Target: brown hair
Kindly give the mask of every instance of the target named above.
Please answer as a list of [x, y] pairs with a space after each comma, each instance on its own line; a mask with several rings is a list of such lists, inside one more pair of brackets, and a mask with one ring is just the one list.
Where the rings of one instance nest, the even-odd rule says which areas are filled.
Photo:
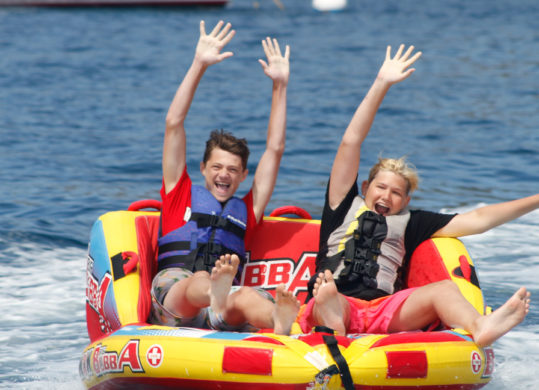
[[398, 159], [388, 158], [383, 158], [379, 157], [378, 162], [371, 169], [369, 173], [368, 182], [370, 184], [381, 170], [389, 171], [402, 176], [407, 183], [407, 192], [408, 194], [414, 191], [418, 188], [419, 178], [416, 167], [412, 164], [406, 161], [405, 156]]
[[247, 140], [244, 138], [237, 138], [230, 133], [222, 129], [218, 130], [213, 130], [210, 134], [210, 136], [206, 143], [206, 146], [203, 158], [204, 165], [209, 159], [212, 151], [216, 147], [236, 155], [240, 157], [242, 161], [243, 169], [246, 170], [249, 154], [249, 149], [247, 145]]

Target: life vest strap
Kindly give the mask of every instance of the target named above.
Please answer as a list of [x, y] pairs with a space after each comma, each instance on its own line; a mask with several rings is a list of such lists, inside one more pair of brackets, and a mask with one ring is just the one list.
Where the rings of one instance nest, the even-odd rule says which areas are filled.
[[190, 267], [188, 267], [186, 263], [189, 259], [186, 257], [189, 255], [173, 255], [160, 260], [158, 262], [160, 271], [162, 269], [163, 269], [171, 267], [178, 267], [183, 268], [190, 269]]
[[161, 245], [158, 250], [159, 255], [161, 255], [168, 252], [174, 251], [187, 250], [191, 250], [191, 243], [186, 241], [181, 241], [177, 242], [172, 242]]
[[[188, 269], [192, 271], [205, 269], [209, 272], [217, 259], [221, 255], [234, 252], [222, 245], [210, 242], [206, 244], [198, 244], [197, 248], [191, 251], [187, 254], [181, 254], [173, 255], [160, 259], [158, 263], [160, 269], [171, 267], [179, 267]], [[159, 249], [159, 255], [172, 251], [181, 250], [190, 250], [190, 242], [181, 241], [183, 242], [173, 242], [162, 245]]]
[[218, 215], [201, 213], [194, 212], [191, 216], [190, 220], [196, 222], [199, 228], [210, 227], [218, 228], [232, 233], [239, 237], [243, 239], [245, 235], [245, 229], [235, 224], [228, 219]]

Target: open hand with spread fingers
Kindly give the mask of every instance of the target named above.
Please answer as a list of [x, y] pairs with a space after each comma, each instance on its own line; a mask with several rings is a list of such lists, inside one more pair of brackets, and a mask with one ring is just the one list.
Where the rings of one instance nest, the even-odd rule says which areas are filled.
[[195, 60], [200, 62], [202, 65], [207, 66], [220, 62], [229, 57], [233, 56], [233, 52], [230, 51], [221, 53], [221, 51], [231, 40], [235, 34], [235, 30], [231, 30], [231, 22], [224, 25], [224, 21], [219, 21], [213, 29], [210, 34], [207, 34], [205, 30], [205, 23], [202, 19], [200, 23], [200, 34], [195, 53]]
[[381, 79], [391, 84], [394, 84], [404, 80], [412, 74], [415, 70], [414, 68], [409, 68], [422, 54], [422, 52], [416, 52], [411, 58], [410, 56], [414, 49], [414, 45], [410, 46], [403, 55], [405, 45], [402, 43], [392, 59], [391, 56], [391, 46], [387, 45], [385, 60], [380, 69], [378, 75], [378, 79]]
[[277, 84], [287, 85], [289, 77], [289, 63], [290, 49], [289, 45], [286, 45], [284, 57], [282, 54], [277, 39], [268, 37], [264, 40], [262, 40], [262, 45], [267, 58], [267, 62], [259, 58], [259, 63], [261, 64], [265, 74]]

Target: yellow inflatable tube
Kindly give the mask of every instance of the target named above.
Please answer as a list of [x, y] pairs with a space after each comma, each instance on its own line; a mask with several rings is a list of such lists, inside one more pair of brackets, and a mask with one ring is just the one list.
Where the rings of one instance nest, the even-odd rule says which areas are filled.
[[[306, 334], [279, 336], [272, 333], [240, 333], [150, 325], [146, 321], [149, 308], [148, 285], [154, 271], [157, 232], [159, 228], [159, 211], [114, 211], [101, 216], [93, 226], [89, 244], [87, 274], [87, 322], [90, 341], [80, 360], [80, 375], [87, 389], [135, 388], [140, 389], [186, 388], [193, 389], [393, 389], [478, 389], [490, 381], [494, 365], [494, 355], [491, 348], [479, 348], [468, 334], [458, 329], [427, 332], [406, 332], [394, 334], [355, 334], [336, 336], [322, 329]], [[253, 240], [242, 280], [247, 285], [258, 285], [272, 292], [278, 283], [283, 282], [302, 299], [306, 294], [307, 282], [314, 271], [320, 222], [305, 217], [301, 218], [266, 217]], [[451, 278], [480, 313], [486, 310], [473, 263], [463, 244], [456, 239], [432, 239], [422, 244], [411, 259], [407, 281], [410, 286]]]

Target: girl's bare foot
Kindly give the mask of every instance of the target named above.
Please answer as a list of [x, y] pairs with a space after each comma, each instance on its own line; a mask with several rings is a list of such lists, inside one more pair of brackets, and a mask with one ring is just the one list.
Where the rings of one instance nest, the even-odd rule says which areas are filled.
[[284, 284], [279, 284], [276, 289], [275, 300], [275, 308], [273, 313], [274, 331], [276, 334], [289, 335], [291, 330], [292, 325], [295, 320], [300, 307], [300, 302], [290, 291], [286, 290]]
[[523, 321], [529, 310], [530, 300], [530, 293], [523, 287], [522, 287], [499, 308], [487, 316], [482, 316], [477, 319], [475, 323], [475, 328], [473, 334], [475, 342], [480, 346], [487, 346], [491, 344], [517, 325]]
[[216, 261], [215, 265], [211, 272], [210, 281], [210, 288], [209, 292], [210, 298], [210, 305], [213, 311], [218, 314], [221, 314], [225, 311], [229, 292], [238, 268], [240, 261], [237, 255], [226, 254], [220, 257], [220, 259]]
[[332, 272], [327, 269], [324, 273], [320, 273], [313, 288], [313, 294], [315, 301], [315, 306], [314, 308], [316, 317], [318, 317], [320, 324], [331, 328], [341, 334], [346, 334], [346, 329], [344, 321], [344, 312], [336, 285], [334, 281]]

